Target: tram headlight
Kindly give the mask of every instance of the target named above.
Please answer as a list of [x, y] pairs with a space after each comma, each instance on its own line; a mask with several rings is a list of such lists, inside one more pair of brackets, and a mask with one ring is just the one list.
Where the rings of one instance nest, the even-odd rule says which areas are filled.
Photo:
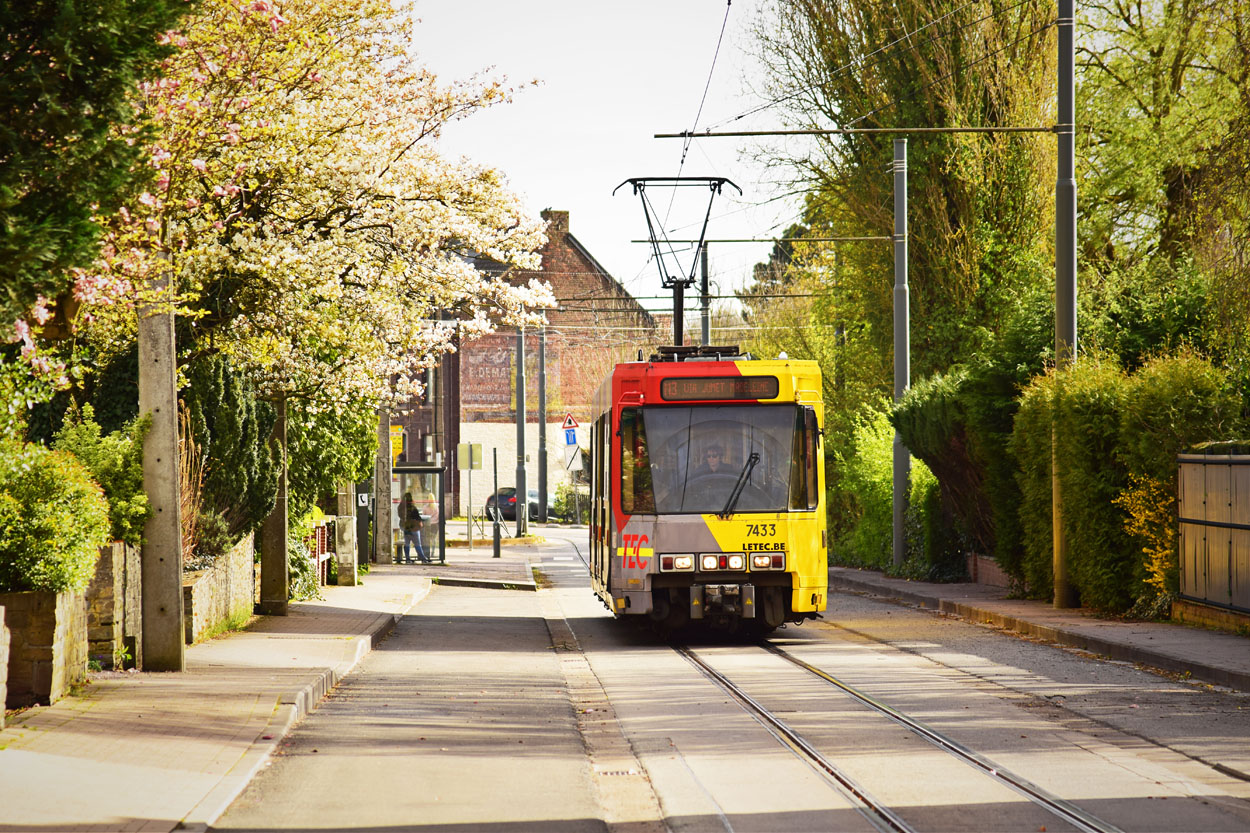
[[738, 553], [728, 555], [727, 562], [727, 569], [739, 571], [745, 569], [745, 555]]
[[719, 565], [719, 556], [716, 554], [703, 554], [700, 561], [702, 571], [714, 571], [718, 569]]
[[662, 571], [692, 571], [694, 567], [694, 554], [663, 554], [660, 560]]
[[769, 569], [772, 563], [772, 559], [771, 555], [763, 555], [757, 554], [752, 557], [752, 565], [753, 569]]

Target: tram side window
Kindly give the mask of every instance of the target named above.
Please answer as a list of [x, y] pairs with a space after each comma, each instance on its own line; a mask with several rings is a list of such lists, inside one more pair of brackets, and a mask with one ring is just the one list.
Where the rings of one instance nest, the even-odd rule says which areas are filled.
[[794, 510], [814, 510], [818, 507], [819, 487], [818, 467], [820, 463], [818, 451], [819, 429], [814, 410], [810, 408], [799, 408], [796, 415], [790, 483], [790, 508]]
[[621, 411], [620, 431], [621, 443], [620, 449], [621, 477], [621, 508], [626, 513], [655, 513], [655, 506], [645, 426], [640, 408], [626, 408]]

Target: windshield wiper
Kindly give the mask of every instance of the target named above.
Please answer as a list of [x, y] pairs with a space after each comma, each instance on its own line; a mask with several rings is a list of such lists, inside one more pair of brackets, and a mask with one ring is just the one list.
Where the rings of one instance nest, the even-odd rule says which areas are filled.
[[718, 515], [721, 519], [727, 519], [732, 513], [739, 499], [753, 468], [761, 460], [758, 452], [751, 452], [743, 469], [740, 473], [734, 487], [724, 508]]

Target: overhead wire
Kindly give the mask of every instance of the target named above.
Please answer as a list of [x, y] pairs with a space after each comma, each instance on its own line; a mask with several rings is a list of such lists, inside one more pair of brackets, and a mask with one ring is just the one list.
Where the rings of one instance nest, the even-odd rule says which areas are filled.
[[[831, 71], [828, 75], [832, 78], [857, 68], [866, 69], [871, 68], [876, 62], [869, 63], [870, 59], [876, 57], [966, 9], [983, 0], [969, 0], [962, 5], [939, 17], [904, 34], [892, 41]], [[811, 85], [780, 97], [772, 99], [736, 115], [721, 120], [708, 126], [709, 130], [728, 124], [786, 102], [814, 89], [818, 85]], [[946, 34], [957, 33], [1007, 12], [1012, 11], [1035, 0], [1019, 0], [1014, 5], [995, 11], [950, 30]], [[917, 43], [910, 45], [906, 51], [913, 51], [935, 41], [940, 37], [939, 33]]]

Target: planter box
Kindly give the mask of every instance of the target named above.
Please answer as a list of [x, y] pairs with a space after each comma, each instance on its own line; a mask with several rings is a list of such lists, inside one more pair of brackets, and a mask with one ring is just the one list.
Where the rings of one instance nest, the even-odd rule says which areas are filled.
[[71, 687], [86, 682], [87, 644], [87, 612], [85, 595], [82, 591], [60, 593], [29, 591], [0, 593], [0, 606], [4, 607], [6, 624], [10, 634], [6, 707], [17, 708], [37, 704], [51, 704], [65, 696]]

